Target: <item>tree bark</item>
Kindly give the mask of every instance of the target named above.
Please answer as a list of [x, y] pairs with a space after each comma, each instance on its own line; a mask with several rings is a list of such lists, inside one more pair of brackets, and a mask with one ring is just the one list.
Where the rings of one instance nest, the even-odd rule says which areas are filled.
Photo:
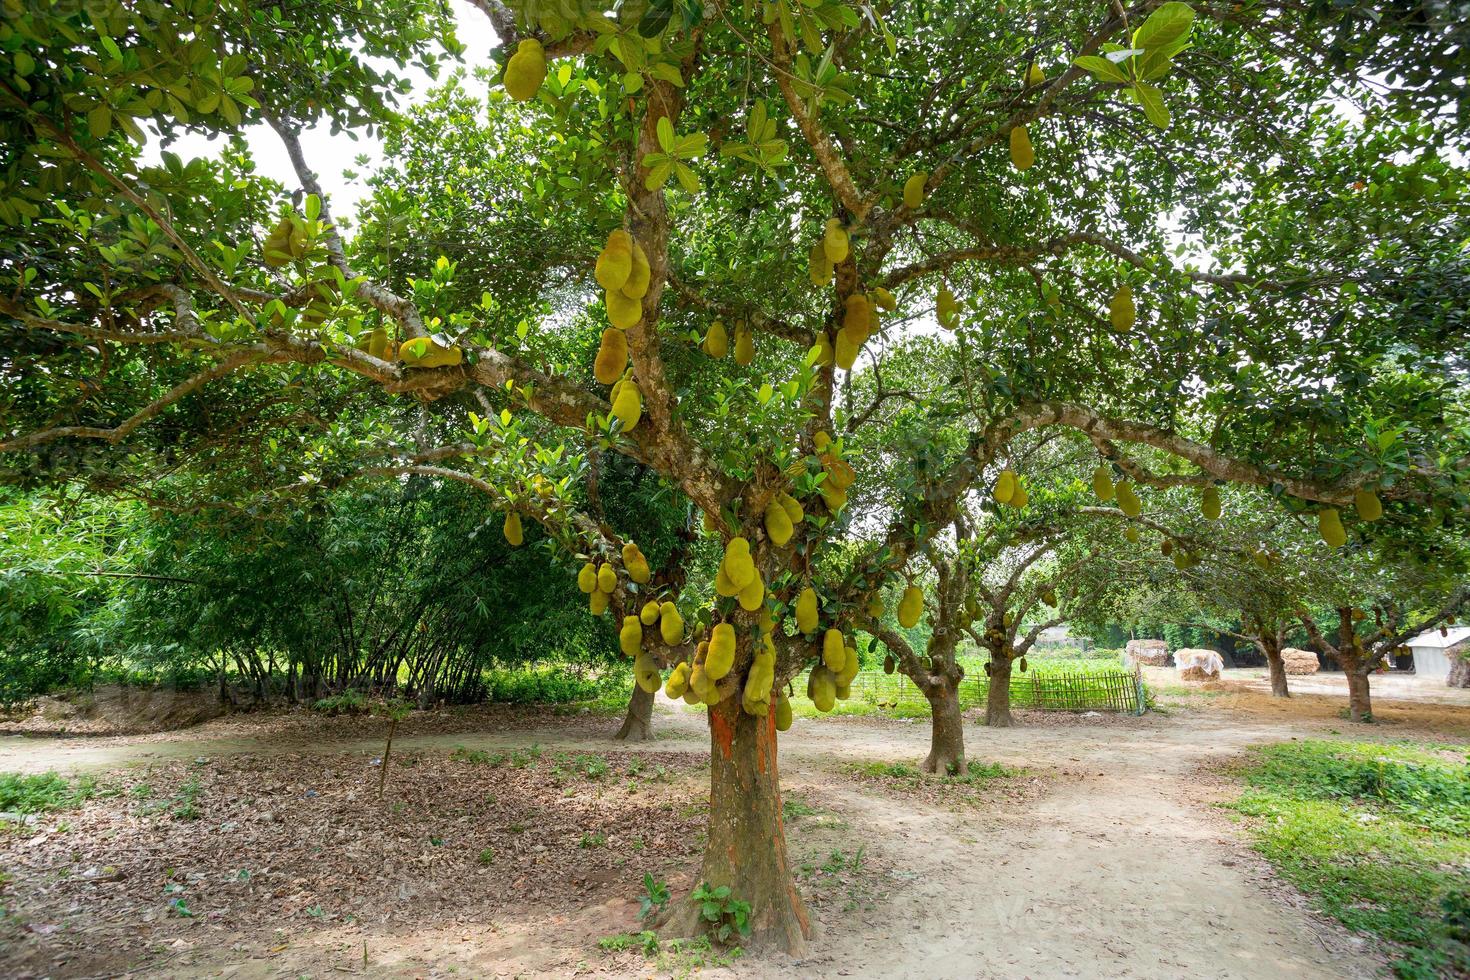
[[1446, 681], [1447, 686], [1453, 688], [1470, 688], [1470, 650], [1464, 655], [1449, 655], [1450, 667]]
[[1279, 649], [1268, 646], [1266, 650], [1266, 656], [1268, 663], [1271, 688], [1271, 696], [1280, 698], [1290, 698], [1288, 687], [1287, 676], [1283, 660]]
[[1014, 723], [1010, 708], [1010, 686], [1013, 662], [1011, 658], [997, 654], [992, 655], [986, 709], [986, 725], [992, 727], [1012, 727]]
[[1352, 722], [1372, 722], [1372, 717], [1369, 678], [1356, 661], [1349, 663], [1345, 660], [1344, 664], [1349, 690], [1349, 717]]
[[[734, 899], [749, 902], [751, 935], [738, 941], [747, 948], [778, 947], [800, 958], [812, 933], [809, 917], [792, 878], [786, 854], [777, 762], [777, 737], [774, 711], [761, 718], [744, 713], [738, 695], [728, 696], [707, 710], [711, 737], [711, 788], [707, 843], [699, 880], [713, 888], [729, 885]], [[669, 925], [675, 935], [694, 935], [704, 930], [696, 905], [687, 901], [672, 912]]]
[[931, 707], [931, 750], [922, 765], [924, 772], [960, 774], [965, 766], [963, 719], [959, 702], [957, 682], [949, 677], [935, 676], [922, 689]]
[[655, 694], [644, 691], [638, 684], [634, 683], [623, 723], [612, 739], [620, 741], [634, 742], [650, 740], [653, 736], [652, 723]]

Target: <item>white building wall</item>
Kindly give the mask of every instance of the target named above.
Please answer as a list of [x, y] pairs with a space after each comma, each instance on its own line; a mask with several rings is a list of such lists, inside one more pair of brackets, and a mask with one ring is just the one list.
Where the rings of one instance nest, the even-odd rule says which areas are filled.
[[1411, 646], [1416, 676], [1443, 679], [1448, 677], [1450, 666], [1445, 650], [1437, 647], [1419, 646]]

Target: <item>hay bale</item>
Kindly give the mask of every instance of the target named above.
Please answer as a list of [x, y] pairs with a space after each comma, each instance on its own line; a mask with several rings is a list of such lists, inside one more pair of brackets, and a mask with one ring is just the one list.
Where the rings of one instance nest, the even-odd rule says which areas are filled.
[[1210, 649], [1182, 648], [1173, 653], [1174, 664], [1178, 670], [1180, 679], [1190, 681], [1211, 681], [1219, 679], [1224, 666], [1223, 658], [1218, 652]]
[[1282, 648], [1281, 657], [1285, 671], [1289, 675], [1303, 676], [1314, 674], [1320, 669], [1320, 663], [1317, 655], [1313, 652], [1296, 648]]
[[1148, 639], [1130, 640], [1126, 645], [1123, 657], [1125, 665], [1131, 667], [1137, 664], [1148, 666], [1169, 666], [1169, 656], [1166, 643], [1162, 640]]

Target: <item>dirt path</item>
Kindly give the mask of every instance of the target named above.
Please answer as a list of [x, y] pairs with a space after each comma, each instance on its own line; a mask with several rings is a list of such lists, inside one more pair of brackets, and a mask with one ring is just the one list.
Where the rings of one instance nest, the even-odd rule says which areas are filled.
[[[843, 768], [854, 761], [915, 761], [927, 751], [927, 723], [853, 719], [802, 722], [780, 749], [786, 784], [834, 815], [845, 840], [874, 854], [884, 896], [870, 911], [823, 910], [823, 933], [801, 964], [780, 956], [747, 956], [730, 969], [738, 976], [967, 977], [1367, 977], [1379, 972], [1382, 962], [1360, 941], [1309, 912], [1244, 845], [1241, 830], [1211, 805], [1220, 792], [1202, 772], [1253, 744], [1319, 735], [1341, 724], [1310, 710], [1301, 722], [1276, 710], [1226, 711], [1211, 703], [1169, 716], [1074, 718], [1006, 730], [967, 727], [970, 757], [1024, 768], [1037, 782], [1023, 804], [939, 805], [855, 781]], [[596, 936], [634, 927], [625, 903], [612, 902], [565, 917], [476, 923], [473, 909], [463, 910], [464, 924], [371, 936], [375, 964], [367, 975], [442, 976], [453, 963], [459, 975], [568, 975], [589, 964], [603, 975], [648, 976], [651, 968], [640, 960], [606, 959], [591, 945]], [[138, 739], [0, 739], [0, 770], [95, 770], [176, 760], [279, 752], [377, 755], [382, 745], [376, 737], [283, 739], [279, 732], [258, 738], [222, 721], [186, 732]], [[549, 721], [530, 729], [405, 734], [394, 750], [541, 746], [572, 751], [606, 751], [605, 719], [581, 719], [581, 725]], [[298, 933], [291, 952], [275, 960], [257, 950], [208, 955], [164, 976], [267, 976], [338, 968], [349, 940], [328, 931]], [[650, 751], [704, 754], [707, 745], [699, 716], [663, 709]], [[796, 827], [792, 836], [811, 861], [835, 838]], [[1405, 726], [1362, 729], [1363, 738], [1415, 735]], [[547, 928], [561, 932], [559, 948], [541, 949]]]

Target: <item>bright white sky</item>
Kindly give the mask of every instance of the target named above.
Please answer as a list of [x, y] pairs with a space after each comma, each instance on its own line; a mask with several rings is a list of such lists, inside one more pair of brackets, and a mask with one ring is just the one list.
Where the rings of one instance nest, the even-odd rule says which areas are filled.
[[[354, 139], [345, 132], [333, 136], [327, 123], [303, 132], [302, 143], [308, 161], [317, 171], [333, 212], [339, 219], [352, 217], [367, 188], [362, 179], [381, 162], [381, 141], [364, 137]], [[449, 0], [456, 18], [458, 38], [466, 48], [461, 67], [471, 79], [475, 69], [495, 64], [490, 51], [500, 43], [487, 17], [464, 0]], [[288, 189], [300, 186], [280, 141], [268, 126], [261, 124], [245, 130], [260, 175], [280, 180]], [[208, 140], [202, 135], [189, 134], [179, 139], [168, 149], [185, 159], [216, 156], [224, 145], [223, 139]], [[451, 61], [436, 82], [420, 72], [400, 70], [413, 80], [413, 92], [400, 102], [400, 110], [425, 100], [430, 87], [443, 83], [448, 70], [454, 70]], [[145, 158], [157, 162], [160, 147], [155, 139], [145, 149]], [[343, 175], [343, 169], [354, 169], [360, 179], [349, 182]], [[365, 167], [355, 165], [356, 157], [366, 154], [371, 162]]]

